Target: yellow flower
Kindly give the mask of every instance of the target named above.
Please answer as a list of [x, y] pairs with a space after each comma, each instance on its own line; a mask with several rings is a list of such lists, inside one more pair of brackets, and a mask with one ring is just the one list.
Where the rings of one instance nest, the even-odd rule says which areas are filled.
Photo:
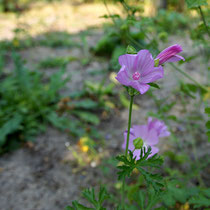
[[88, 137], [81, 137], [78, 143], [78, 145], [81, 151], [84, 152], [88, 152], [89, 148], [87, 144], [88, 140]]

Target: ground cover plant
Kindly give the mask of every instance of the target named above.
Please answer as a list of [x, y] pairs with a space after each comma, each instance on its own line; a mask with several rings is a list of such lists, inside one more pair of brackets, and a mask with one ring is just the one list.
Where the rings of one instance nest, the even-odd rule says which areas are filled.
[[[209, 47], [209, 30], [207, 1], [196, 1], [192, 0], [182, 1], [142, 1], [107, 0], [103, 1], [41, 1], [36, 4], [32, 0], [24, 6], [1, 7], [8, 13], [1, 13], [3, 19], [2, 26], [8, 35], [8, 39], [0, 38], [0, 130], [0, 195], [0, 203], [3, 209], [35, 209], [39, 210], [58, 209], [122, 209], [180, 209], [209, 209], [209, 131], [209, 73], [208, 69]], [[93, 22], [92, 27], [78, 32], [81, 19], [87, 25]], [[94, 13], [102, 24], [96, 27]], [[17, 15], [15, 23], [9, 21], [13, 14]], [[22, 5], [22, 1], [10, 2], [14, 5]], [[104, 12], [99, 12], [102, 6]], [[71, 20], [77, 20], [74, 25]], [[28, 14], [33, 14], [32, 19]], [[47, 19], [41, 19], [41, 15]], [[68, 32], [72, 29], [73, 33]]]

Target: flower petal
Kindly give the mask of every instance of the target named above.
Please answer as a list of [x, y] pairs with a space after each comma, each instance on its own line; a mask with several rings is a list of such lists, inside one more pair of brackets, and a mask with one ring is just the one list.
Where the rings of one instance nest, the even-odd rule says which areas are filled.
[[137, 55], [134, 66], [134, 71], [137, 71], [138, 72], [143, 76], [147, 74], [151, 71], [153, 70], [154, 64], [154, 59], [152, 57], [151, 53], [147, 50], [140, 50]]
[[166, 61], [166, 63], [169, 62], [176, 62], [181, 60], [185, 61], [185, 60], [182, 56], [178, 55], [176, 55], [172, 57]]
[[140, 150], [138, 150], [140, 149], [136, 150], [133, 152], [133, 156], [137, 158], [135, 159], [138, 160], [140, 159]]
[[[136, 137], [134, 134], [134, 129], [132, 128], [130, 129], [129, 144], [128, 149], [132, 151], [133, 149], [134, 151], [135, 146], [134, 148], [133, 141]], [[127, 138], [127, 129], [124, 133], [124, 142], [122, 146], [123, 150], [124, 149], [126, 148]]]
[[143, 83], [148, 83], [153, 82], [159, 79], [163, 78], [164, 74], [164, 70], [163, 70], [162, 66], [158, 66], [160, 67], [156, 67], [152, 68], [155, 70], [142, 77], [140, 81]]
[[156, 130], [155, 129], [151, 129], [148, 131], [148, 135], [146, 136], [145, 143], [150, 146], [155, 145], [157, 144], [159, 139], [158, 138], [158, 134]]
[[130, 86], [131, 86], [137, 90], [142, 94], [143, 94], [148, 91], [148, 89], [151, 87], [149, 85], [141, 83], [138, 81], [132, 81], [130, 82]]
[[135, 61], [137, 57], [137, 54], [123, 54], [125, 55], [121, 55], [118, 60], [120, 65], [122, 66], [126, 66], [125, 67], [129, 74], [133, 74], [134, 72], [134, 67]]
[[[159, 65], [160, 65], [168, 61], [169, 60], [174, 56], [182, 51], [182, 47], [180, 45], [176, 44], [174, 45], [173, 45], [165, 49], [157, 55], [156, 59], [159, 59]], [[172, 62], [171, 60], [170, 62]], [[173, 62], [175, 62], [174, 60]]]
[[116, 77], [116, 78], [120, 83], [124, 85], [129, 86], [131, 80], [130, 79], [128, 75], [128, 71], [127, 73], [126, 68], [127, 67], [123, 66], [122, 67], [118, 73]]
[[149, 158], [153, 156], [160, 151], [159, 150], [157, 147], [151, 146], [151, 151], [152, 153], [147, 157]]
[[137, 137], [139, 137], [143, 139], [143, 140], [146, 139], [146, 138], [148, 134], [146, 133], [148, 133], [148, 129], [147, 125], [133, 125], [134, 135]]
[[159, 135], [160, 139], [162, 137], [164, 137], [170, 136], [171, 133], [167, 130], [167, 126], [166, 129], [162, 130]]

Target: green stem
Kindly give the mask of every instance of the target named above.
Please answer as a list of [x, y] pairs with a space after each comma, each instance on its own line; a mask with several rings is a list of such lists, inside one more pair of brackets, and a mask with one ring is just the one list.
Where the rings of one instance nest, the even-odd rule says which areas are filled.
[[129, 139], [130, 135], [131, 121], [132, 110], [133, 100], [134, 96], [131, 96], [130, 100], [129, 115], [128, 125], [127, 134], [127, 139], [126, 144], [125, 155], [126, 157], [128, 153]]
[[202, 10], [201, 6], [198, 7], [201, 15], [201, 17], [206, 28], [206, 30], [209, 36], [210, 36], [210, 32], [209, 32], [207, 23], [206, 22], [205, 17]]
[[206, 88], [195, 80], [188, 74], [183, 71], [174, 64], [172, 63], [169, 64], [179, 72], [185, 76], [186, 77], [193, 82], [202, 89], [206, 91]]
[[[129, 115], [128, 124], [127, 134], [126, 147], [125, 151], [125, 155], [126, 157], [128, 153], [129, 139], [130, 135], [131, 121], [132, 112], [132, 108], [134, 96], [133, 94], [130, 99]], [[123, 209], [125, 209], [125, 177], [123, 178], [122, 193], [122, 201]]]

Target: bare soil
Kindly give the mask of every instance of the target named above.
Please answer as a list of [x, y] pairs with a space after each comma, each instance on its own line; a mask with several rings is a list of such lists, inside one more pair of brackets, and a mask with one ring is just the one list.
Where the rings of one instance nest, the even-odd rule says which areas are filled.
[[[89, 164], [76, 170], [78, 167], [72, 154], [66, 145], [69, 144], [76, 147], [76, 143], [78, 139], [49, 126], [46, 132], [37, 136], [35, 142], [13, 152], [0, 157], [0, 209], [5, 210], [60, 210], [79, 197], [82, 189], [96, 186], [100, 183], [113, 183], [116, 179], [116, 175], [112, 174], [111, 178], [104, 177], [100, 169], [101, 161], [98, 162], [96, 166]], [[109, 119], [101, 122], [97, 129], [98, 129], [105, 140], [105, 146], [98, 151], [105, 154], [105, 158], [111, 157], [121, 152], [121, 146], [123, 139], [123, 132], [127, 126], [128, 109], [124, 109], [119, 112], [113, 111]], [[84, 66], [78, 61], [70, 62], [67, 67], [67, 72], [72, 76], [65, 93], [72, 91], [81, 89], [83, 84], [84, 80], [88, 80], [97, 81], [102, 78], [100, 74], [94, 76], [89, 74], [89, 70], [107, 68], [109, 60], [103, 60], [93, 57], [88, 65]], [[21, 51], [21, 55], [27, 62], [28, 68], [33, 67], [41, 60], [50, 55], [59, 56], [65, 56], [69, 55], [79, 57], [85, 56], [83, 50], [79, 48], [64, 49], [60, 48], [36, 47]], [[153, 100], [146, 95], [136, 97], [135, 102], [139, 105], [139, 109], [133, 111], [133, 124], [137, 124], [146, 123], [146, 112], [157, 110]], [[159, 99], [169, 94], [171, 90], [175, 89], [177, 84], [177, 78], [185, 79], [167, 64], [165, 70], [165, 79], [160, 82], [161, 90], [157, 90]], [[199, 69], [205, 69], [200, 59], [197, 59], [181, 67], [199, 82], [205, 82], [205, 73], [200, 73]], [[183, 46], [185, 56], [190, 56], [192, 52], [192, 44], [187, 38], [179, 37], [172, 37], [167, 45], [178, 43]], [[201, 156], [208, 154], [209, 146], [206, 142], [205, 134], [201, 134], [198, 140], [200, 141], [198, 145], [201, 151], [198, 155]], [[160, 141], [160, 153], [176, 148], [174, 142], [164, 139]], [[180, 126], [174, 123], [172, 128], [177, 134], [181, 141], [187, 141], [187, 137], [180, 130]], [[90, 47], [100, 38], [101, 30], [96, 30], [95, 35], [88, 36], [88, 41]], [[178, 117], [184, 115], [181, 105], [178, 102], [170, 112]], [[57, 69], [44, 69], [46, 76], [48, 77]], [[189, 99], [188, 110], [194, 109], [191, 99]], [[7, 67], [11, 68], [13, 64], [8, 60]], [[204, 122], [199, 129], [204, 130]]]

